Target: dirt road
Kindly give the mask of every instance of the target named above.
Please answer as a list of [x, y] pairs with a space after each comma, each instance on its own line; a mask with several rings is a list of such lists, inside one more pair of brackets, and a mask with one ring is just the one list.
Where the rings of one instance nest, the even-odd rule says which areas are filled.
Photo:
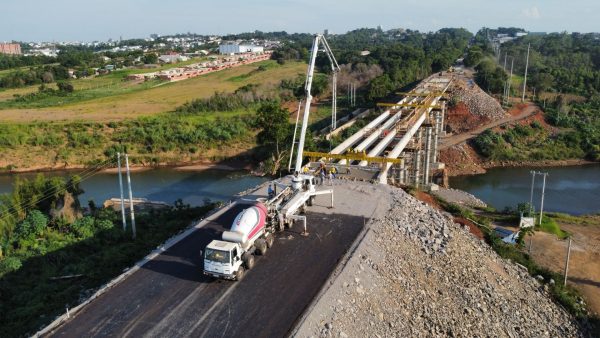
[[466, 141], [477, 136], [485, 131], [485, 130], [496, 127], [513, 122], [524, 119], [534, 114], [539, 110], [539, 106], [532, 104], [528, 104], [518, 115], [511, 116], [498, 120], [488, 123], [468, 132], [463, 133], [449, 136], [441, 138], [439, 148], [441, 150], [448, 148]]

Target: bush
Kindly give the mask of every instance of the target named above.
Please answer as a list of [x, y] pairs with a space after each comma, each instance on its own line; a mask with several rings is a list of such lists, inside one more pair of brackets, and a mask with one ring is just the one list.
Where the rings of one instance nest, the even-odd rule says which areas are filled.
[[30, 239], [42, 233], [46, 227], [48, 223], [48, 218], [44, 214], [37, 210], [33, 210], [28, 213], [27, 217], [16, 226], [15, 231], [17, 238], [22, 239]]
[[17, 270], [21, 268], [22, 264], [20, 259], [16, 257], [7, 257], [3, 259], [0, 259], [0, 276], [2, 276], [6, 274]]
[[70, 225], [70, 230], [76, 234], [80, 238], [84, 238], [91, 237], [94, 233], [94, 217], [86, 216], [77, 220]]

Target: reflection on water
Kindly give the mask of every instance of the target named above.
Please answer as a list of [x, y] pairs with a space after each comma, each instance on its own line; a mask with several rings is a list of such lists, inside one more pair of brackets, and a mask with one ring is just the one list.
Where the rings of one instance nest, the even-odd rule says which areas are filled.
[[[189, 171], [180, 171], [169, 168], [157, 169], [132, 173], [132, 188], [134, 197], [166, 202], [171, 204], [176, 200], [180, 198], [186, 203], [193, 205], [201, 205], [205, 199], [225, 201], [237, 193], [245, 190], [266, 181], [266, 178], [251, 176], [244, 172], [230, 172], [215, 170], [208, 170], [195, 172]], [[119, 197], [118, 175], [111, 173], [99, 173], [82, 182], [82, 187], [85, 192], [80, 198], [81, 203], [85, 206], [90, 199], [99, 204], [112, 197]], [[10, 174], [0, 175], [0, 193], [11, 192], [13, 182], [17, 177], [26, 178], [34, 178], [37, 173], [25, 173], [23, 174]], [[60, 176], [76, 175], [76, 171], [62, 172], [45, 173], [45, 175]], [[124, 185], [126, 190], [126, 181], [124, 175]], [[124, 195], [127, 199], [127, 191]]]
[[[591, 214], [600, 212], [600, 164], [579, 166], [563, 167], [535, 168], [535, 170], [549, 173], [546, 183], [544, 210], [576, 214]], [[462, 176], [449, 179], [451, 187], [464, 190], [471, 193], [497, 209], [501, 210], [507, 207], [515, 208], [518, 203], [530, 201], [531, 177], [530, 171], [534, 168], [495, 168], [489, 170], [486, 174], [471, 176]], [[542, 176], [535, 175], [534, 204], [539, 211], [542, 183]]]

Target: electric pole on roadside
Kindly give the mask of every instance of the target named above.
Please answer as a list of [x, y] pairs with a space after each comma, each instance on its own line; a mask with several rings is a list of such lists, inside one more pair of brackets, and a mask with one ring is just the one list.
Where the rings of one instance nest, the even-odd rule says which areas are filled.
[[130, 209], [130, 213], [132, 225], [132, 238], [136, 240], [136, 226], [135, 222], [134, 209], [131, 184], [130, 170], [128, 158], [128, 154], [125, 154], [126, 166], [127, 180], [129, 193]]
[[530, 201], [529, 205], [530, 209], [530, 213], [534, 212], [533, 211], [533, 199], [534, 185], [536, 172], [534, 170], [530, 171], [530, 172], [532, 176], [531, 188], [530, 195]]
[[126, 221], [125, 208], [124, 201], [123, 184], [122, 180], [121, 159], [121, 155], [118, 151], [117, 155], [118, 165], [118, 176], [120, 192], [120, 202], [122, 219], [122, 223], [123, 231], [127, 230], [126, 229]]
[[573, 238], [569, 237], [566, 261], [565, 263], [564, 278], [564, 282], [563, 286], [567, 286], [568, 270], [570, 257], [571, 245], [572, 239]]
[[510, 93], [511, 89], [513, 73], [514, 59], [514, 57], [511, 57], [511, 64], [509, 81], [508, 85], [507, 94], [507, 105], [509, 104], [511, 95]]
[[541, 173], [541, 172], [538, 174], [543, 175], [543, 180], [542, 191], [541, 200], [540, 215], [540, 219], [539, 223], [541, 226], [543, 215], [544, 198], [545, 192], [545, 188], [546, 178], [548, 175], [548, 173]]
[[523, 87], [522, 98], [522, 102], [524, 102], [525, 96], [526, 85], [527, 79], [528, 65], [530, 46], [530, 44], [528, 44], [527, 54], [526, 61], [525, 73], [524, 78]]

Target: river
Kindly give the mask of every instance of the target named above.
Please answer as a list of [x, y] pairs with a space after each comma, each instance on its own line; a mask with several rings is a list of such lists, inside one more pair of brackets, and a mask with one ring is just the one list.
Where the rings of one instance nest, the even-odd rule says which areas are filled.
[[[450, 186], [470, 193], [499, 210], [509, 207], [515, 209], [518, 203], [529, 202], [532, 177], [529, 171], [534, 170], [548, 173], [546, 181], [544, 204], [544, 210], [578, 215], [600, 213], [600, 165], [594, 164], [577, 166], [534, 168], [492, 168], [485, 174], [469, 176], [461, 176], [450, 178]], [[537, 212], [540, 208], [542, 184], [542, 175], [535, 175], [534, 205]]]
[[[132, 189], [134, 198], [145, 198], [155, 201], [160, 201], [172, 204], [179, 198], [193, 206], [202, 205], [205, 199], [209, 199], [213, 201], [227, 201], [235, 194], [264, 182], [267, 178], [252, 176], [246, 172], [240, 171], [205, 170], [201, 171], [183, 171], [170, 168], [160, 168], [146, 171], [132, 172]], [[118, 175], [113, 173], [98, 173], [82, 181], [81, 186], [85, 192], [78, 198], [83, 205], [87, 205], [88, 200], [93, 200], [98, 206], [111, 197], [119, 197]], [[12, 191], [12, 185], [16, 177], [25, 178], [34, 178], [37, 173], [24, 173], [22, 174], [6, 174], [0, 175], [0, 193], [7, 193]], [[67, 176], [77, 174], [77, 171], [55, 171], [44, 174], [50, 176]], [[124, 175], [125, 198], [127, 198], [126, 176]]]

